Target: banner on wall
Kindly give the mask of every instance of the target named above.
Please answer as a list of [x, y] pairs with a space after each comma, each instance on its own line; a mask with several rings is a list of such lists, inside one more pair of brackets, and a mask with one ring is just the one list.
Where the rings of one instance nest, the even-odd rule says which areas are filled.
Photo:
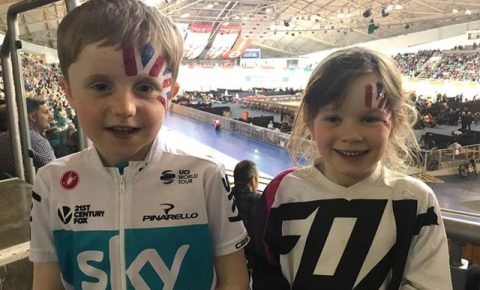
[[212, 24], [191, 24], [187, 32], [184, 45], [185, 49], [185, 59], [194, 59], [198, 57], [202, 52], [208, 43], [210, 35], [213, 30]]
[[235, 59], [240, 57], [252, 43], [253, 39], [249, 38], [245, 38], [240, 36], [237, 40], [232, 48], [232, 49], [222, 56], [223, 59]]
[[231, 49], [241, 31], [241, 25], [221, 25], [212, 44], [211, 48], [210, 48], [205, 57], [208, 59], [213, 59], [217, 58], [226, 53]]
[[261, 50], [259, 49], [246, 49], [244, 53], [241, 55], [242, 59], [260, 59], [261, 57]]
[[468, 31], [466, 32], [467, 36], [467, 39], [470, 40], [480, 39], [480, 30], [476, 30], [472, 31]]

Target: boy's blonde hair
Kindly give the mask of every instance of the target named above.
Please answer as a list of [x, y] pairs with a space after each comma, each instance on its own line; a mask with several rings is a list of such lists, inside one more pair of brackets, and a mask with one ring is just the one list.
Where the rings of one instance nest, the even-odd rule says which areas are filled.
[[355, 47], [334, 52], [321, 61], [312, 73], [306, 87], [303, 99], [298, 112], [289, 142], [287, 146], [292, 160], [298, 164], [300, 160], [312, 161], [319, 157], [317, 148], [313, 143], [309, 128], [313, 128], [313, 123], [320, 109], [326, 106], [331, 105], [338, 107], [342, 105], [345, 99], [347, 90], [352, 81], [361, 76], [371, 73], [377, 74], [384, 86], [387, 98], [388, 106], [391, 111], [392, 128], [382, 161], [389, 168], [400, 170], [404, 170], [415, 161], [411, 149], [418, 150], [418, 144], [412, 128], [417, 118], [417, 113], [407, 96], [403, 91], [401, 75], [392, 59], [378, 52], [368, 49]]
[[155, 8], [148, 6], [137, 0], [90, 0], [67, 14], [60, 23], [57, 34], [57, 47], [61, 71], [68, 82], [68, 68], [74, 63], [85, 46], [98, 42], [105, 47], [113, 46], [119, 49], [134, 45], [138, 49], [149, 43], [157, 42], [160, 44], [172, 74], [173, 82], [177, 79], [179, 68], [183, 55], [183, 38], [173, 22]]

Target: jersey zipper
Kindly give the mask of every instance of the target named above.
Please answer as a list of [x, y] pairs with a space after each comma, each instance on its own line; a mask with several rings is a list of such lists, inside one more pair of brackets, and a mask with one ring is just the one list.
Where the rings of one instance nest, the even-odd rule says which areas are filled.
[[120, 269], [121, 285], [122, 289], [127, 289], [126, 279], [125, 246], [125, 197], [126, 193], [125, 184], [125, 173], [120, 174], [120, 185], [119, 208], [119, 253]]

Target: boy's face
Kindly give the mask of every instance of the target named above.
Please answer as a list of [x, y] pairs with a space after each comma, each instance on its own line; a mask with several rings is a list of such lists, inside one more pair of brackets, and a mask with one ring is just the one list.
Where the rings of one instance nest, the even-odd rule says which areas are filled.
[[158, 45], [151, 45], [138, 49], [134, 48], [119, 50], [109, 47], [100, 47], [96, 44], [90, 44], [83, 49], [75, 62], [71, 64], [68, 70], [69, 81], [65, 83], [65, 90], [70, 104], [76, 109], [80, 125], [88, 137], [94, 144], [106, 166], [113, 166], [125, 161], [143, 160], [148, 152], [163, 122], [167, 104], [166, 97], [174, 97], [178, 89], [178, 85], [170, 83], [172, 80]]

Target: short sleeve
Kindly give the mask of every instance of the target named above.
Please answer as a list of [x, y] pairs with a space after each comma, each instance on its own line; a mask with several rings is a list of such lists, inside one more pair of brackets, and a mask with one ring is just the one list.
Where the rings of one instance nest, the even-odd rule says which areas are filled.
[[48, 262], [57, 261], [52, 232], [52, 228], [50, 220], [50, 199], [48, 193], [48, 189], [41, 177], [37, 175], [34, 183], [32, 195], [32, 206], [30, 220], [31, 235], [30, 252], [29, 259], [33, 262]]
[[430, 191], [426, 200], [426, 204], [422, 205], [421, 211], [417, 217], [418, 233], [413, 238], [406, 265], [404, 275], [404, 280], [400, 289], [452, 289], [449, 263], [448, 246], [444, 225], [442, 219], [438, 202], [434, 194]]
[[239, 250], [245, 246], [250, 241], [238, 211], [235, 202], [225, 170], [223, 165], [213, 165], [206, 169], [204, 184], [204, 188], [206, 196], [206, 204], [210, 231], [212, 238], [214, 256], [222, 256], [230, 254]]

